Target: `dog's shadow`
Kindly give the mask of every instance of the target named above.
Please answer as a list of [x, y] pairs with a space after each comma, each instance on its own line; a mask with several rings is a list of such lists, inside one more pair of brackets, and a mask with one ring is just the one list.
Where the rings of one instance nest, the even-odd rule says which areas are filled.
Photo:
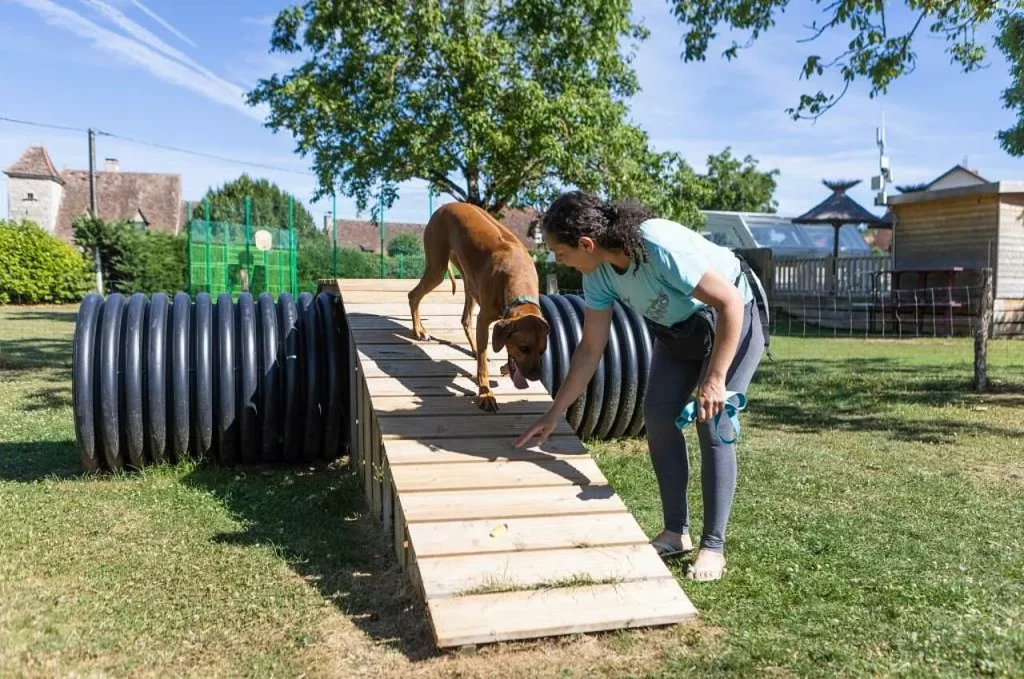
[[[581, 459], [587, 456], [585, 449], [566, 424], [543, 444], [534, 443], [523, 449], [514, 449], [514, 441], [548, 410], [551, 401], [501, 397], [498, 413], [486, 413], [477, 406], [476, 389], [459, 382], [461, 377], [476, 383], [475, 365], [469, 368], [449, 360], [429, 357], [427, 346], [446, 346], [469, 360], [476, 362], [461, 326], [449, 328], [431, 326], [429, 317], [423, 320], [428, 340], [416, 340], [410, 328], [407, 317], [385, 317], [355, 312], [346, 314], [348, 324], [354, 329], [358, 347], [367, 352], [373, 346], [374, 354], [388, 359], [377, 363], [384, 374], [399, 383], [410, 396], [410, 406], [401, 411], [403, 417], [435, 420], [441, 416], [451, 423], [443, 436], [416, 436], [424, 446], [434, 451], [450, 451], [492, 462], [509, 459], [529, 461], [581, 488], [579, 497], [585, 500], [611, 497], [604, 479], [593, 479], [571, 463], [569, 456], [578, 455]], [[447, 396], [452, 399], [444, 415], [419, 412], [418, 396], [426, 380], [430, 385], [424, 397], [434, 401]], [[482, 434], [475, 429], [462, 436], [459, 432], [460, 422], [480, 422], [492, 417], [501, 425], [490, 433]], [[426, 361], [433, 363], [430, 375], [417, 375], [403, 364]], [[511, 378], [491, 372], [488, 382], [493, 390], [511, 384]], [[358, 342], [368, 326], [373, 326], [373, 344]], [[514, 415], [512, 422], [518, 429], [502, 429], [512, 423], [504, 415]], [[495, 355], [489, 351], [492, 365]]]

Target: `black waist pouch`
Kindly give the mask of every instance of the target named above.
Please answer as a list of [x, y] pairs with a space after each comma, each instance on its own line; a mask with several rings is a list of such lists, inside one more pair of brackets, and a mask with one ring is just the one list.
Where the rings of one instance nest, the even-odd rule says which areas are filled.
[[649, 329], [656, 339], [664, 344], [673, 354], [685, 360], [702, 361], [711, 355], [714, 343], [717, 312], [711, 305], [706, 305], [687, 319], [671, 326], [667, 326], [645, 319]]

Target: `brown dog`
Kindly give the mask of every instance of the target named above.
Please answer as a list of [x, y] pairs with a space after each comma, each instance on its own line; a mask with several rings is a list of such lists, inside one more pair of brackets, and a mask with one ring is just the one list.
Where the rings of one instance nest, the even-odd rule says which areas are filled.
[[[518, 389], [527, 388], [527, 380], [540, 380], [541, 357], [547, 346], [548, 326], [539, 307], [539, 283], [535, 265], [527, 249], [513, 233], [484, 210], [468, 203], [448, 203], [434, 212], [424, 230], [425, 270], [419, 284], [408, 294], [413, 324], [413, 332], [418, 340], [429, 339], [420, 319], [419, 306], [422, 297], [440, 285], [451, 264], [458, 267], [464, 280], [465, 296], [462, 325], [477, 361], [478, 406], [489, 413], [499, 409], [490, 388], [487, 359], [488, 351], [487, 335], [491, 324], [495, 323], [492, 336], [494, 352], [507, 349], [509, 373]], [[475, 337], [471, 331], [471, 320], [475, 302], [479, 307]], [[456, 291], [454, 276], [451, 290]]]

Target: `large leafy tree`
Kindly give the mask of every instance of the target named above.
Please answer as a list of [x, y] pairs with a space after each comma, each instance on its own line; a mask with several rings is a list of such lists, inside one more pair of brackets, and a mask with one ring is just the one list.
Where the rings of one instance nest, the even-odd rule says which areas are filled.
[[717, 155], [710, 155], [707, 160], [708, 172], [703, 178], [709, 193], [707, 200], [700, 203], [702, 209], [729, 211], [775, 213], [778, 205], [773, 196], [777, 186], [778, 169], [764, 171], [758, 170], [758, 161], [748, 154], [742, 161], [732, 155], [731, 148], [727, 148]]
[[397, 184], [416, 178], [427, 181], [433, 189], [500, 214], [507, 205], [542, 203], [563, 186], [574, 186], [612, 196], [654, 197], [676, 161], [673, 155], [652, 152], [645, 133], [627, 121], [627, 100], [640, 89], [627, 48], [646, 38], [648, 31], [630, 19], [630, 0], [413, 0], [395, 3], [312, 0], [277, 15], [271, 43], [273, 51], [304, 56], [304, 62], [289, 72], [262, 79], [248, 97], [249, 104], [268, 104], [270, 129], [291, 131], [301, 154], [311, 156], [322, 196], [335, 190], [354, 197], [359, 210], [394, 201]]
[[[253, 227], [287, 228], [289, 224], [289, 194], [274, 183], [264, 178], [253, 178], [243, 173], [239, 178], [229, 181], [218, 187], [209, 189], [203, 201], [192, 205], [192, 215], [193, 219], [203, 219], [205, 215], [205, 201], [209, 201], [211, 220], [243, 224], [245, 219], [245, 200], [250, 197], [250, 222]], [[301, 202], [292, 198], [294, 227], [298, 234], [307, 236], [315, 232], [315, 220]]]
[[[997, 134], [1003, 148], [1014, 156], [1024, 155], [1024, 17], [1021, 0], [1002, 2], [991, 0], [904, 0], [905, 12], [893, 8], [892, 4], [875, 0], [836, 0], [825, 3], [815, 0], [823, 9], [822, 19], [811, 24], [805, 42], [809, 49], [801, 73], [807, 80], [838, 72], [843, 82], [838, 91], [805, 92], [788, 111], [794, 118], [819, 117], [838, 103], [853, 82], [861, 78], [870, 84], [869, 96], [885, 94], [892, 83], [915, 69], [917, 61], [916, 42], [929, 37], [944, 40], [951, 62], [967, 73], [985, 66], [988, 47], [984, 37], [989, 26], [996, 30], [995, 46], [1003, 52], [1010, 65], [1011, 84], [1001, 93], [1005, 107], [1018, 113], [1018, 122]], [[677, 19], [686, 27], [683, 57], [685, 61], [704, 60], [720, 26], [746, 33], [749, 39], [743, 44], [733, 41], [722, 54], [730, 60], [774, 26], [778, 17], [790, 6], [791, 0], [669, 0]], [[845, 38], [845, 45], [834, 52], [822, 54], [814, 47], [823, 36]]]

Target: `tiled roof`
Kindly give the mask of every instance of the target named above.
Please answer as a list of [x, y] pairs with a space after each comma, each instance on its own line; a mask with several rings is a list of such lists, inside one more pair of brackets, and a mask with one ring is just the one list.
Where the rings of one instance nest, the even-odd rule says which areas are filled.
[[41, 146], [29, 146], [17, 161], [7, 168], [5, 172], [8, 176], [26, 178], [53, 179], [59, 182], [61, 178], [58, 174], [45, 148]]
[[[139, 214], [146, 220], [148, 230], [178, 233], [182, 230], [183, 222], [181, 176], [174, 174], [119, 172], [96, 172], [96, 196], [98, 213], [101, 218], [113, 221], [137, 219]], [[73, 237], [72, 222], [89, 209], [89, 172], [82, 170], [65, 170], [60, 174], [66, 186], [57, 221], [56, 235], [70, 241]]]

